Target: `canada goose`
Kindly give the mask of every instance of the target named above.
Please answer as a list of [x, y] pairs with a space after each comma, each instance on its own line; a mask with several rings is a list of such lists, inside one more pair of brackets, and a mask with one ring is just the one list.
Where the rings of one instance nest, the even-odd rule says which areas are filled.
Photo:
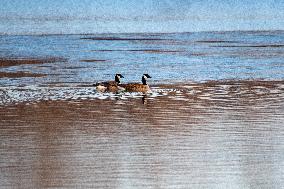
[[147, 74], [143, 74], [142, 79], [142, 84], [137, 83], [123, 84], [118, 85], [124, 88], [125, 88], [126, 93], [127, 92], [141, 92], [146, 93], [150, 91], [150, 88], [147, 83], [147, 79], [150, 78], [151, 78], [151, 76]]
[[115, 76], [115, 80], [113, 81], [100, 82], [100, 83], [93, 84], [93, 86], [96, 86], [96, 90], [100, 92], [118, 92], [123, 90], [125, 89], [119, 86], [120, 82], [120, 78], [125, 78], [120, 74], [116, 74]]

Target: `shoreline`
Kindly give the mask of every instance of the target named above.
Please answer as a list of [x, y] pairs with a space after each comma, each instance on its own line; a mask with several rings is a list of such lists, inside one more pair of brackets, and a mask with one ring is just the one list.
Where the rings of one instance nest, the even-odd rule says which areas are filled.
[[273, 29], [269, 30], [223, 30], [217, 31], [219, 30], [205, 31], [191, 31], [171, 32], [126, 32], [117, 32], [115, 33], [111, 32], [105, 33], [107, 32], [101, 32], [95, 33], [97, 32], [87, 33], [49, 33], [51, 34], [45, 33], [29, 33], [15, 34], [17, 33], [12, 34], [4, 33], [0, 33], [0, 36], [48, 36], [67, 35], [141, 35], [145, 34], [154, 35], [161, 35], [166, 34], [164, 35], [171, 34], [181, 34], [190, 33], [188, 34], [195, 33], [231, 33], [235, 32], [246, 33], [255, 33], [272, 32], [276, 32], [280, 33], [284, 32], [284, 30], [282, 29]]

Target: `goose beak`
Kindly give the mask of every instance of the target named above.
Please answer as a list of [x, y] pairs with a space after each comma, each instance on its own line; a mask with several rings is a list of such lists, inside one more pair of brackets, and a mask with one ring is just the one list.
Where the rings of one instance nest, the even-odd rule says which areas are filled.
[[125, 78], [120, 74], [116, 74], [116, 76], [120, 78]]
[[150, 75], [146, 74], [143, 75], [146, 76], [148, 78], [152, 78]]

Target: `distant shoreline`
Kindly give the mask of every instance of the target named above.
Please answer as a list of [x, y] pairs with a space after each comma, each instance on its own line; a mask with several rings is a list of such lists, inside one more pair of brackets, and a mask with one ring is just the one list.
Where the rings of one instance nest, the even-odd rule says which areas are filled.
[[0, 36], [47, 36], [66, 35], [111, 35], [134, 35], [153, 34], [151, 35], [173, 34], [200, 33], [235, 33], [233, 32], [240, 33], [268, 33], [272, 32], [275, 33], [284, 33], [284, 29], [278, 29], [274, 30], [237, 30], [209, 31], [195, 31], [175, 32], [101, 32], [95, 33], [97, 32], [91, 33], [17, 33], [13, 34], [5, 33], [0, 33]]

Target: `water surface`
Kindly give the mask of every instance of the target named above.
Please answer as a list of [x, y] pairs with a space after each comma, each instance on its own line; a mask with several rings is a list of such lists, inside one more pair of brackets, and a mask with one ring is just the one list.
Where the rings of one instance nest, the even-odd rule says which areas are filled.
[[[97, 35], [53, 35], [31, 36], [0, 36], [0, 61], [2, 77], [0, 83], [0, 188], [219, 188], [281, 188], [284, 184], [283, 172], [284, 168], [284, 125], [283, 32], [278, 31], [265, 32], [221, 32], [166, 34], [119, 34]], [[139, 81], [142, 74], [148, 72], [153, 78], [149, 83], [153, 92], [147, 94], [133, 93], [99, 93], [91, 86], [93, 82], [112, 79], [115, 72], [121, 72], [125, 77], [124, 82]]]
[[[147, 73], [153, 76], [152, 83], [158, 84], [182, 82], [233, 79], [251, 79], [282, 80], [284, 71], [283, 61], [284, 51], [284, 31], [267, 31], [265, 32], [210, 32], [188, 33], [156, 34], [110, 34], [76, 35], [46, 35], [16, 36], [4, 35], [0, 36], [0, 57], [5, 58], [21, 58], [48, 59], [47, 63], [43, 64], [26, 64], [1, 68], [0, 71], [10, 72], [23, 71], [46, 75], [45, 77], [13, 79], [1, 79], [0, 84], [2, 86], [32, 85], [37, 84], [46, 85], [54, 83], [90, 83], [105, 80], [109, 80], [113, 79], [115, 73], [122, 73], [125, 77], [124, 82], [139, 82], [143, 73]], [[57, 60], [51, 62], [50, 59]]]

